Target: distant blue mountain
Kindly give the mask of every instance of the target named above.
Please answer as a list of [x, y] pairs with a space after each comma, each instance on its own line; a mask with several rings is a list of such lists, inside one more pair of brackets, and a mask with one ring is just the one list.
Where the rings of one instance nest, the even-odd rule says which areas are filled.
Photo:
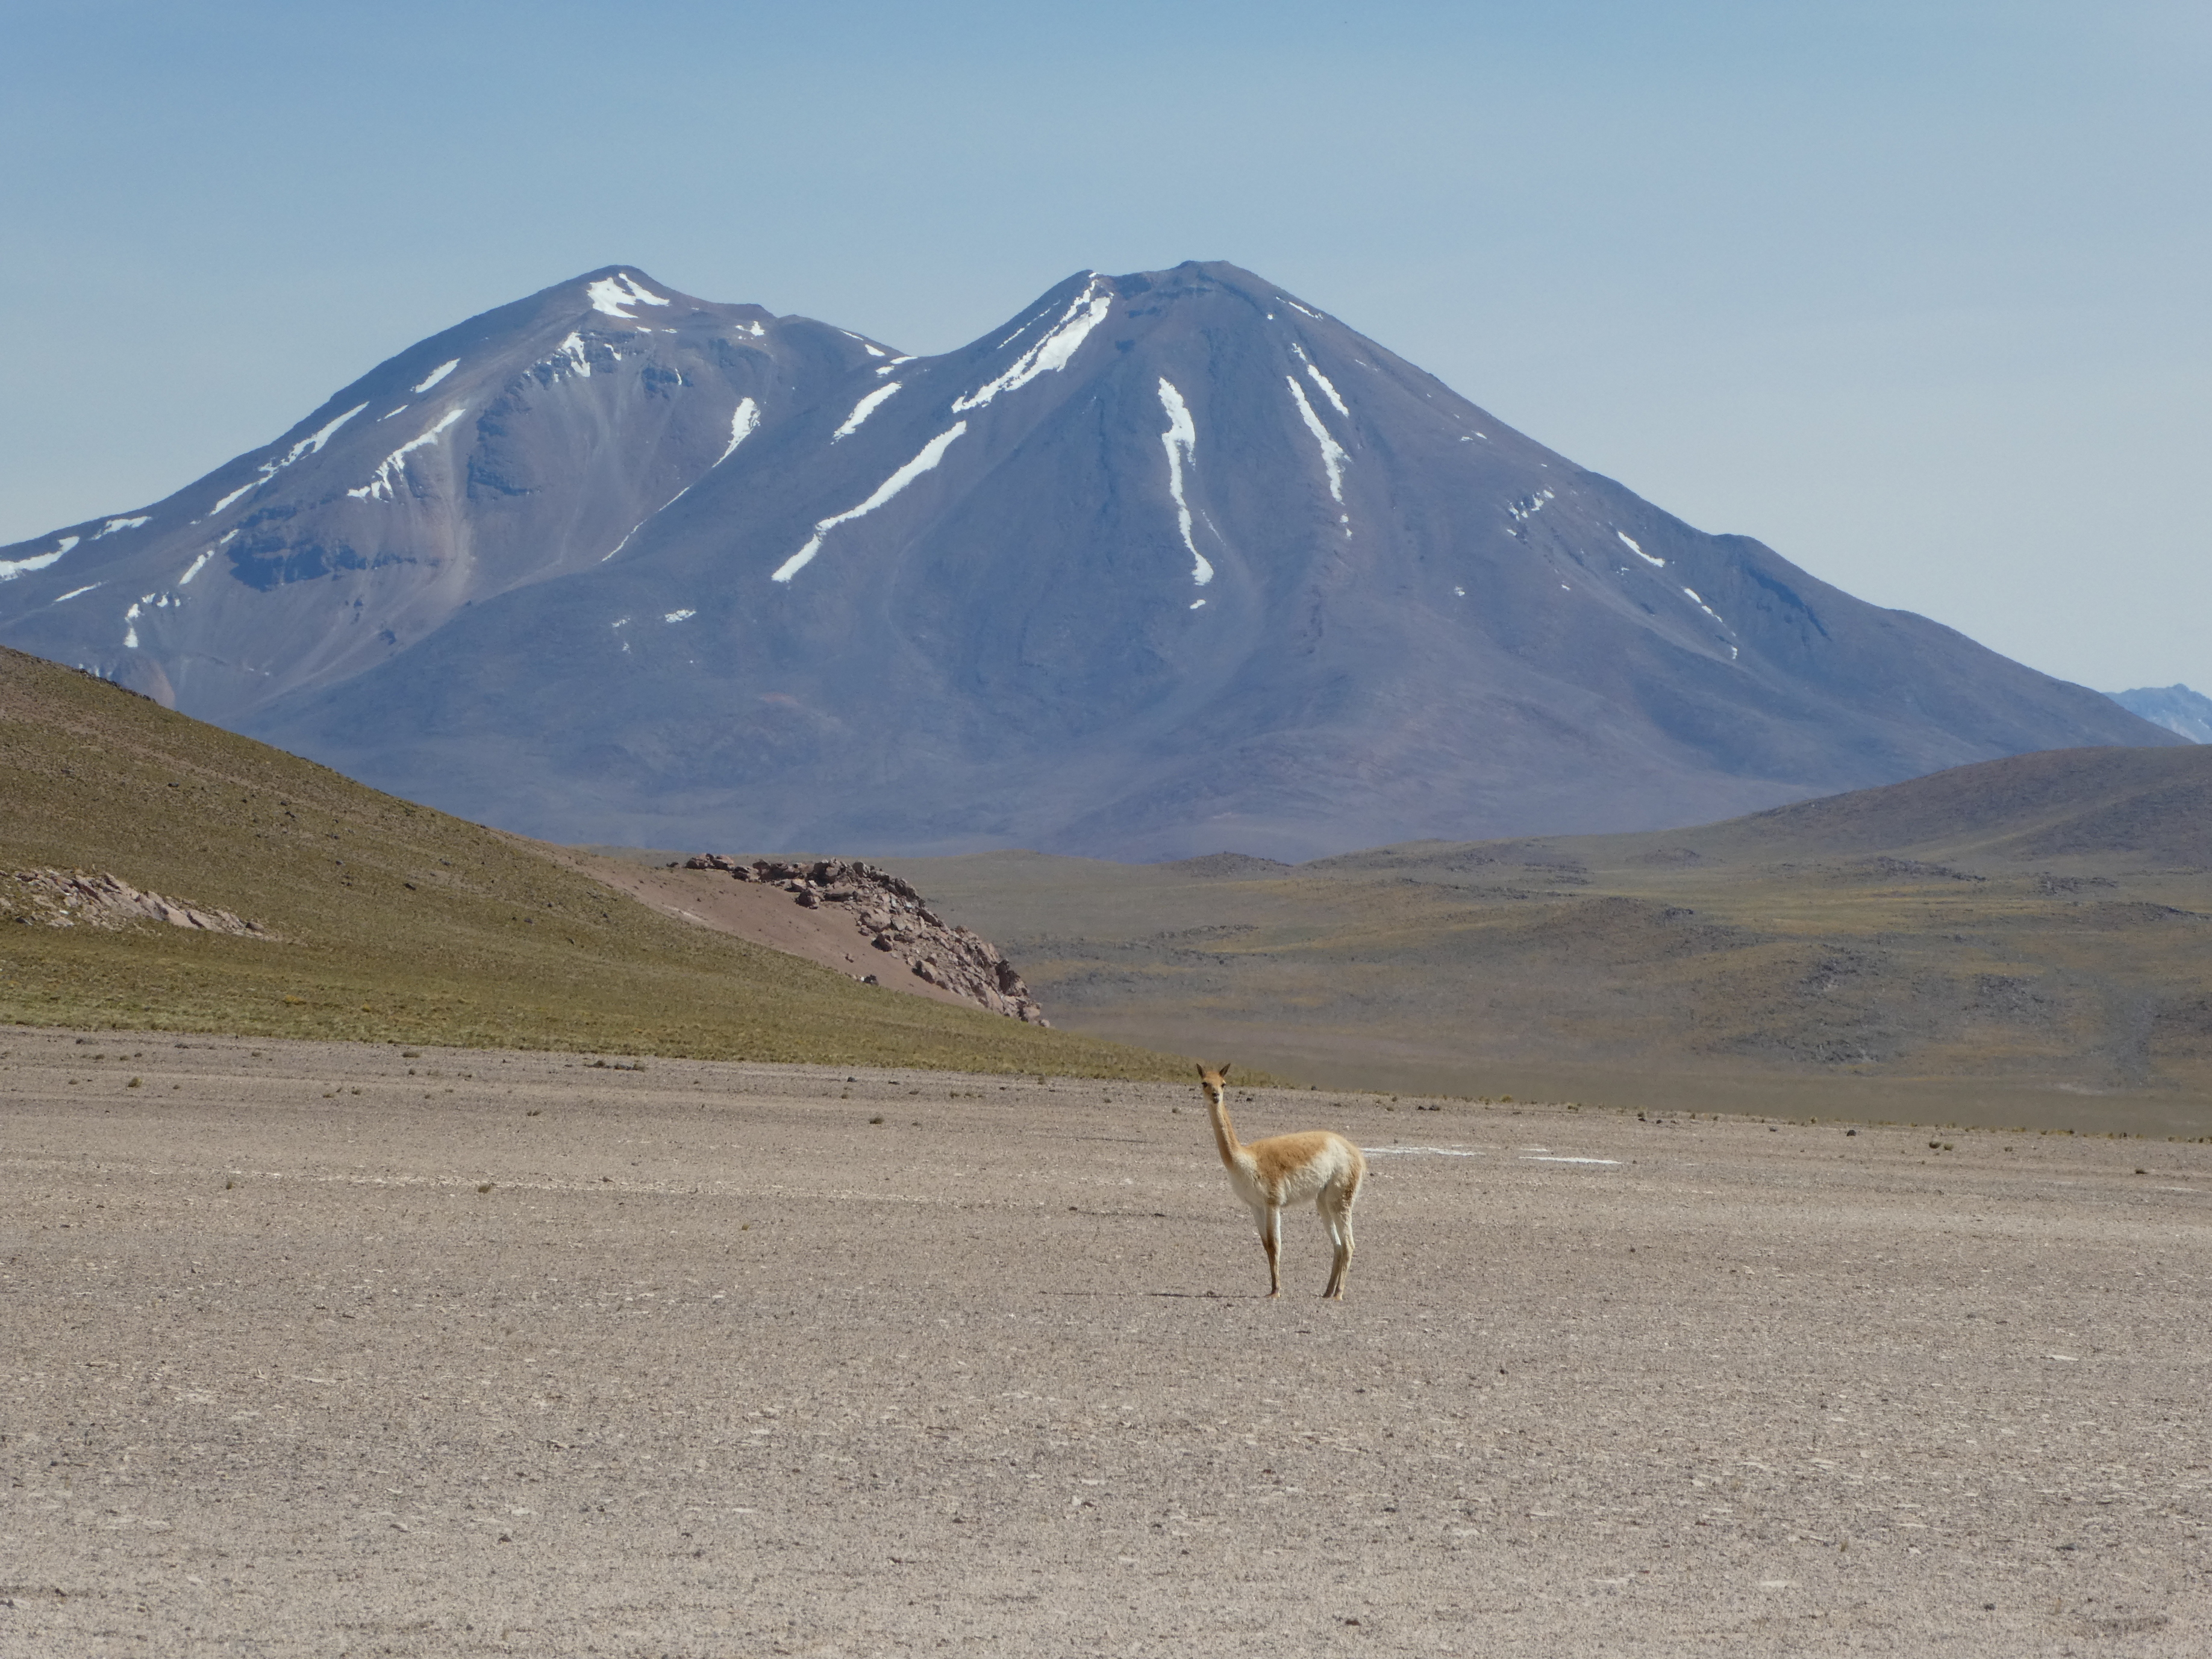
[[0, 642], [75, 664], [412, 799], [549, 839], [766, 852], [937, 853], [1008, 846], [1149, 860], [1235, 850], [1286, 860], [1405, 840], [1680, 826], [2031, 750], [2183, 741], [2094, 692], [2039, 674], [1924, 618], [1854, 599], [1745, 537], [1707, 535], [1511, 428], [1403, 359], [1261, 276], [1222, 263], [1073, 276], [972, 344], [924, 359], [808, 319], [690, 298], [630, 266], [608, 267], [458, 325], [376, 368], [282, 437], [166, 500], [0, 550]]
[[2179, 684], [2165, 688], [2142, 688], [2110, 694], [2114, 701], [2140, 717], [2199, 744], [2212, 743], [2212, 699], [2193, 690], [2184, 684]]

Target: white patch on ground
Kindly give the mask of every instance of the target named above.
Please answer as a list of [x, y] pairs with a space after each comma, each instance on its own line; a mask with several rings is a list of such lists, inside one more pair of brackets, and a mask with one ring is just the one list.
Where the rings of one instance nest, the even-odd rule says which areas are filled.
[[654, 306], [668, 306], [672, 301], [644, 289], [625, 272], [619, 272], [612, 277], [600, 279], [588, 285], [586, 295], [594, 308], [603, 313], [626, 320], [636, 320], [635, 313], [621, 308], [627, 305], [641, 303]]
[[665, 623], [676, 623], [688, 619], [696, 615], [696, 609], [685, 608], [665, 613], [663, 618]]
[[1617, 538], [1641, 559], [1653, 567], [1663, 568], [1667, 562], [1664, 559], [1650, 555], [1644, 551], [1638, 542], [1622, 532], [1616, 530]]
[[1083, 291], [1078, 295], [1052, 329], [1003, 374], [977, 391], [954, 401], [953, 410], [964, 411], [985, 406], [1003, 392], [1014, 391], [1044, 373], [1063, 369], [1088, 335], [1109, 312], [1112, 297], [1095, 272]]
[[1723, 627], [1727, 626], [1723, 619], [1706, 604], [1694, 590], [1686, 586], [1681, 590], [1699, 609], [1717, 622], [1721, 623]]
[[915, 360], [911, 355], [894, 356], [885, 363], [876, 368], [873, 372], [879, 376], [893, 373], [899, 366]]
[[749, 325], [749, 331], [753, 337], [763, 337], [766, 331], [763, 325], [757, 320]]
[[112, 519], [106, 521], [101, 529], [94, 533], [91, 539], [97, 540], [109, 534], [141, 526], [150, 522], [150, 514]]
[[833, 434], [833, 443], [856, 430], [877, 408], [901, 390], [902, 382], [891, 381], [863, 397]]
[[410, 407], [412, 404], [401, 404], [377, 418], [379, 423], [390, 419]]
[[754, 400], [748, 396], [739, 401], [732, 413], [731, 435], [725, 450], [714, 464], [719, 466], [757, 428], [759, 420], [759, 412]]
[[427, 392], [446, 378], [457, 368], [460, 360], [453, 359], [444, 363], [432, 372], [425, 380], [413, 386], [412, 391], [418, 395]]
[[1312, 310], [1295, 301], [1290, 301], [1285, 296], [1278, 296], [1279, 301], [1307, 316], [1317, 319], [1322, 319], [1322, 313]]
[[50, 603], [59, 604], [80, 596], [104, 585], [104, 583], [94, 583], [71, 590], [58, 596]]
[[1188, 608], [1194, 611], [1204, 606], [1207, 603], [1203, 598], [1192, 602]]
[[888, 502], [916, 478], [936, 467], [953, 441], [964, 434], [967, 425], [963, 420], [934, 438], [910, 460], [896, 471], [865, 501], [854, 507], [817, 522], [805, 544], [771, 574], [773, 581], [787, 584], [818, 552], [828, 532], [838, 526], [866, 515]]
[[1556, 498], [1554, 493], [1547, 489], [1508, 504], [1508, 514], [1517, 522], [1525, 522], [1542, 509], [1547, 502]]
[[1194, 560], [1193, 579], [1198, 586], [1207, 585], [1214, 574], [1210, 562], [1195, 549], [1191, 514], [1185, 496], [1183, 467], [1186, 459], [1194, 466], [1195, 425], [1180, 391], [1163, 376], [1158, 382], [1158, 396], [1170, 424], [1161, 438], [1168, 460], [1170, 492], [1176, 507], [1181, 535]]
[[1307, 374], [1322, 391], [1340, 416], [1349, 418], [1348, 407], [1331, 381], [1311, 361], [1300, 344], [1293, 343], [1291, 349], [1304, 364]]
[[60, 537], [58, 547], [52, 552], [14, 561], [0, 561], [0, 581], [11, 580], [21, 575], [46, 569], [79, 544], [80, 538], [74, 535]]
[[212, 558], [214, 549], [209, 549], [199, 554], [188, 568], [178, 578], [177, 586], [180, 587], [190, 585], [195, 577]]
[[368, 484], [346, 491], [349, 498], [396, 500], [396, 483], [405, 472], [407, 455], [433, 443], [445, 430], [466, 415], [465, 405], [450, 410], [434, 426], [386, 457]]
[[1464, 598], [1466, 594], [1466, 590], [1463, 586], [1455, 586], [1453, 592], [1455, 596]]
[[1286, 382], [1297, 405], [1301, 417], [1320, 447], [1332, 498], [1340, 506], [1344, 503], [1341, 485], [1342, 469], [1351, 458], [1327, 430], [1294, 377], [1286, 376]]
[[[604, 556], [600, 562], [606, 562], [620, 553], [641, 526], [643, 520], [633, 526], [607, 555]], [[615, 624], [617, 628], [623, 626], [629, 619], [625, 618]]]

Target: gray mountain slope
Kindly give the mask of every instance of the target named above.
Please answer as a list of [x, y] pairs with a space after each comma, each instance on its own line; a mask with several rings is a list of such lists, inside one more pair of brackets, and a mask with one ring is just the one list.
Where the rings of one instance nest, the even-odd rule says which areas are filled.
[[2139, 716], [2195, 744], [2212, 744], [2212, 699], [2181, 684], [2162, 688], [2141, 688], [2110, 694], [2113, 700]]
[[808, 388], [838, 380], [872, 349], [829, 325], [696, 300], [611, 266], [474, 319], [398, 355], [342, 390], [276, 443], [243, 456], [161, 502], [0, 550], [0, 641], [109, 676], [198, 717], [237, 727], [275, 701], [349, 679], [434, 635], [459, 611], [501, 593], [589, 568], [714, 466], [732, 444], [804, 407]]
[[[349, 599], [368, 626], [381, 613], [352, 567], [318, 571], [285, 543], [306, 619], [270, 617], [274, 636], [327, 642], [215, 716], [388, 789], [481, 819], [566, 841], [909, 854], [1015, 845], [1125, 858], [1179, 858], [1229, 848], [1289, 860], [1407, 839], [1648, 828], [1701, 821], [2031, 749], [2179, 741], [2094, 692], [2039, 675], [1926, 619], [1860, 603], [1744, 538], [1707, 536], [1528, 439], [1355, 331], [1234, 265], [1189, 264], [1163, 273], [1073, 276], [1000, 330], [940, 358], [901, 359], [823, 325], [785, 322], [787, 356], [706, 372], [759, 313], [682, 300], [720, 343], [676, 371], [692, 416], [600, 416], [599, 444], [532, 448], [625, 476], [617, 507], [556, 466], [481, 493], [460, 471], [409, 473], [418, 516], [474, 530], [493, 510], [598, 517], [538, 565], [525, 553], [373, 661], [337, 651]], [[557, 346], [557, 314], [501, 371], [548, 431], [537, 366]], [[758, 427], [717, 462], [739, 395], [757, 398]], [[608, 342], [658, 366], [684, 335]], [[17, 610], [0, 589], [0, 638], [30, 647]], [[100, 668], [126, 678], [137, 665], [111, 648]], [[180, 707], [209, 707], [167, 666]], [[430, 344], [394, 363], [434, 365]]]

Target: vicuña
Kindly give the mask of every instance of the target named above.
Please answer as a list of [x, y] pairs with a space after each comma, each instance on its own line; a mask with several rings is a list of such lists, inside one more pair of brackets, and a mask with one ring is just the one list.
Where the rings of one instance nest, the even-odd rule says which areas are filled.
[[1334, 1132], [1320, 1130], [1291, 1133], [1243, 1145], [1239, 1142], [1224, 1104], [1230, 1065], [1210, 1068], [1201, 1064], [1197, 1067], [1220, 1155], [1237, 1194], [1253, 1211], [1268, 1262], [1272, 1297], [1280, 1296], [1279, 1254], [1281, 1209], [1288, 1203], [1310, 1198], [1314, 1200], [1334, 1245], [1334, 1262], [1323, 1297], [1343, 1299], [1354, 1246], [1352, 1212], [1365, 1170], [1364, 1158], [1356, 1146]]

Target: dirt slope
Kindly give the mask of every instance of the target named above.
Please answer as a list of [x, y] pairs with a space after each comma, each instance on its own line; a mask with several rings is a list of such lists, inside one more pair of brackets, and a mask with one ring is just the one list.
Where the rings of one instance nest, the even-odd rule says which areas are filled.
[[772, 1060], [1169, 1076], [1181, 1062], [858, 983], [854, 975], [662, 915], [546, 855], [546, 849], [366, 788], [319, 766], [174, 714], [103, 681], [0, 649], [0, 871], [81, 867], [188, 906], [234, 913], [275, 938], [227, 936], [147, 922], [119, 932], [0, 921], [0, 1019], [63, 1024], [703, 1054]]
[[1288, 867], [1237, 858], [1147, 867], [1018, 854], [897, 861], [899, 871], [1015, 957], [1060, 1024], [1186, 1051], [1248, 1054], [1287, 1074], [1333, 1084], [1757, 1110], [2212, 1133], [2212, 747], [2034, 754], [1700, 828], [1644, 835], [1407, 844]]

